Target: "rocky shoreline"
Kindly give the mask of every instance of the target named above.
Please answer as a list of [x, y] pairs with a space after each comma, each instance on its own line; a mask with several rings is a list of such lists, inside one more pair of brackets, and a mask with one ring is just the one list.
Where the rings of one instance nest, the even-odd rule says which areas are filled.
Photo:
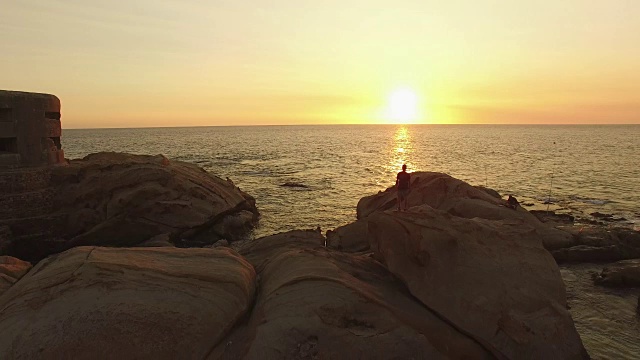
[[[298, 230], [245, 241], [260, 216], [254, 199], [232, 184], [193, 165], [159, 157], [100, 152], [49, 170], [46, 201], [33, 206], [40, 214], [18, 212], [0, 223], [0, 319], [0, 358], [56, 358], [77, 357], [108, 358], [314, 359], [327, 358], [494, 358], [503, 359], [538, 358], [589, 359], [568, 309], [567, 294], [557, 263], [626, 261], [609, 266], [595, 281], [599, 284], [613, 286], [638, 286], [638, 263], [627, 259], [640, 258], [640, 233], [627, 229], [578, 224], [550, 213], [532, 213], [521, 207], [509, 208], [495, 190], [472, 186], [445, 174], [425, 172], [413, 173], [408, 212], [395, 212], [395, 188], [360, 199], [355, 221], [323, 234], [315, 230]], [[5, 201], [24, 198], [25, 189], [15, 184]]]

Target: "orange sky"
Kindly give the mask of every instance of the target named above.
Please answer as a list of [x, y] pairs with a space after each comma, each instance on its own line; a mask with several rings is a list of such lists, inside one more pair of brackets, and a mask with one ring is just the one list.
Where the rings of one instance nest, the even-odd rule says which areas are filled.
[[64, 128], [227, 125], [280, 124], [379, 123], [393, 122], [385, 108], [394, 89], [412, 89], [418, 98], [418, 115], [413, 121], [426, 123], [640, 123], [640, 0], [594, 0], [533, 1], [461, 0], [439, 1], [325, 0], [317, 2], [272, 0], [251, 2], [183, 0], [133, 0], [125, 3], [90, 0], [6, 0], [0, 13], [0, 89], [54, 93], [62, 99]]

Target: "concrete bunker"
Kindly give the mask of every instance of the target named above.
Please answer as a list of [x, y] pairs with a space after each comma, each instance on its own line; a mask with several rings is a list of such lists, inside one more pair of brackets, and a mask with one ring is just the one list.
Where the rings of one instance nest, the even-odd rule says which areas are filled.
[[65, 163], [64, 154], [61, 143], [61, 122], [60, 101], [56, 96], [48, 94], [32, 93], [0, 90], [0, 167], [13, 167], [51, 165]]

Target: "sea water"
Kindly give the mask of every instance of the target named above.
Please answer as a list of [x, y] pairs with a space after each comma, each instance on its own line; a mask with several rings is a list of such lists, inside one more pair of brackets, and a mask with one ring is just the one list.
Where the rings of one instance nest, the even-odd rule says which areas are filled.
[[[243, 190], [255, 197], [262, 216], [256, 237], [298, 228], [314, 228], [331, 229], [354, 220], [357, 200], [393, 185], [402, 164], [407, 164], [409, 171], [437, 171], [446, 173], [475, 185], [489, 186], [502, 194], [512, 194], [522, 202], [534, 204], [530, 208], [546, 208], [588, 217], [591, 212], [609, 213], [622, 220], [619, 224], [639, 228], [640, 222], [640, 125], [619, 126], [419, 125], [334, 125], [330, 126], [275, 126], [117, 129], [64, 130], [62, 140], [67, 158], [78, 158], [97, 151], [119, 151], [140, 154], [162, 154], [170, 158], [194, 163], [223, 178], [229, 177]], [[304, 188], [281, 187], [285, 182], [295, 182], [308, 186]]]
[[[548, 209], [586, 218], [595, 212], [611, 214], [618, 219], [617, 226], [640, 228], [640, 125], [557, 126], [535, 125], [328, 125], [324, 126], [273, 126], [63, 130], [62, 144], [68, 158], [78, 158], [97, 151], [115, 151], [142, 154], [163, 154], [169, 158], [194, 163], [223, 178], [230, 177], [239, 188], [255, 197], [262, 216], [254, 235], [261, 236], [289, 230], [321, 227], [324, 232], [355, 220], [355, 210], [358, 200], [393, 185], [403, 163], [411, 171], [433, 171], [444, 172], [472, 184], [490, 187], [504, 195], [512, 194], [531, 209]], [[594, 358], [633, 358], [640, 355], [640, 327], [635, 308], [638, 290], [612, 291], [593, 286], [590, 275], [602, 269], [602, 265], [583, 265], [561, 267], [574, 320], [587, 349]], [[300, 183], [306, 187], [282, 187], [287, 182]]]

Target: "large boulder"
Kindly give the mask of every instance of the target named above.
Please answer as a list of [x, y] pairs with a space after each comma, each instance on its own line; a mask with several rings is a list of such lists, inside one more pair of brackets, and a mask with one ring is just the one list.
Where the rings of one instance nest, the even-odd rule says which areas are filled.
[[238, 328], [223, 342], [229, 346], [218, 346], [210, 358], [249, 359], [456, 359], [464, 358], [475, 359], [492, 358], [491, 353], [475, 341], [428, 310], [411, 296], [397, 279], [380, 264], [369, 256], [348, 254], [323, 247], [325, 239], [316, 231], [294, 231], [259, 239], [243, 244], [239, 251], [255, 268], [261, 281], [255, 305], [246, 325]]
[[567, 308], [565, 288], [558, 268], [553, 258], [543, 247], [541, 241], [519, 222], [459, 217], [423, 204], [406, 212], [376, 212], [367, 217], [371, 247], [375, 254], [408, 288], [423, 304], [459, 329], [490, 349], [497, 357], [519, 359], [580, 359], [588, 357]]
[[151, 359], [205, 358], [210, 352], [250, 310], [254, 298], [256, 278], [253, 267], [231, 249], [110, 248], [78, 247], [43, 260], [16, 284], [0, 296], [0, 359], [63, 359], [67, 358], [120, 359], [146, 358]]
[[50, 211], [43, 217], [17, 220], [9, 224], [15, 237], [46, 225], [46, 231], [14, 241], [13, 247], [9, 253], [27, 260], [36, 261], [50, 254], [76, 246], [92, 245], [107, 246], [135, 246], [160, 234], [168, 234], [173, 242], [180, 246], [200, 246], [213, 243], [219, 239], [236, 240], [255, 226], [258, 216], [254, 198], [240, 190], [229, 180], [223, 180], [192, 164], [169, 160], [162, 155], [148, 156], [119, 153], [96, 153], [79, 160], [71, 160], [69, 165], [52, 168], [49, 183], [52, 194], [49, 200]]
[[[476, 218], [505, 221], [513, 225], [517, 225], [529, 232], [529, 236], [537, 238], [542, 241], [545, 247], [550, 250], [567, 247], [574, 244], [574, 239], [570, 234], [542, 223], [537, 218], [522, 207], [514, 209], [507, 207], [505, 201], [484, 189], [475, 187], [463, 181], [442, 173], [432, 172], [414, 172], [411, 177], [411, 188], [408, 198], [408, 207], [418, 206], [426, 204], [433, 208], [445, 211], [452, 215], [459, 217], [471, 219]], [[393, 186], [383, 192], [362, 198], [357, 205], [357, 219], [364, 219], [375, 212], [396, 209], [397, 191]]]
[[19, 259], [8, 256], [0, 256], [0, 295], [3, 293], [15, 283], [29, 271], [33, 267], [30, 263]]
[[611, 287], [640, 287], [640, 259], [635, 259], [631, 260], [627, 260], [619, 261], [604, 268], [600, 274], [595, 279], [595, 284]]

